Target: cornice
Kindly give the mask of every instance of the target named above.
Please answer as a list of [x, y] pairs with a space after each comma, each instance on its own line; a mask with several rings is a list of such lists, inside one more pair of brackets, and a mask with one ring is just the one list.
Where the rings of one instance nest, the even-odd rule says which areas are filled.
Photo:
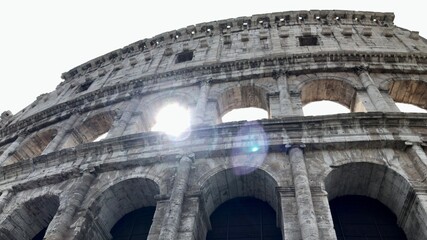
[[[158, 84], [159, 79], [167, 79], [171, 77], [177, 78], [204, 77], [209, 78], [212, 83], [219, 83], [225, 81], [215, 76], [222, 72], [237, 71], [241, 71], [247, 69], [259, 69], [258, 77], [274, 77], [276, 72], [281, 70], [286, 71], [287, 75], [320, 72], [354, 72], [357, 67], [362, 66], [369, 66], [369, 72], [392, 73], [404, 73], [427, 74], [427, 53], [384, 53], [386, 54], [351, 51], [330, 51], [316, 53], [280, 55], [233, 61], [223, 62], [185, 68], [147, 75], [96, 90], [67, 101], [48, 108], [18, 122], [4, 127], [0, 131], [0, 136], [3, 137], [15, 135], [25, 129], [29, 132], [40, 129], [44, 126], [58, 122], [70, 116], [70, 113], [74, 111], [85, 112], [120, 102], [128, 100], [134, 95], [140, 95], [149, 93], [144, 88], [150, 80], [158, 80], [154, 84]], [[240, 80], [257, 77], [257, 73], [251, 70], [247, 76], [243, 74], [239, 76]], [[119, 94], [118, 97], [95, 103], [94, 99], [100, 99]], [[28, 129], [30, 126], [35, 124], [38, 126]], [[227, 79], [227, 81], [233, 81], [233, 79]]]
[[[371, 132], [367, 134], [363, 129], [373, 128], [377, 129], [382, 128], [395, 129], [425, 127], [427, 123], [427, 114], [388, 113], [376, 112], [368, 113], [354, 113], [323, 116], [301, 117], [291, 117], [279, 119], [271, 119], [249, 122], [234, 122], [212, 126], [199, 126], [194, 128], [188, 139], [170, 144], [171, 140], [164, 134], [153, 132], [142, 133], [118, 137], [97, 142], [82, 144], [76, 147], [62, 150], [30, 159], [23, 160], [17, 163], [0, 167], [0, 176], [3, 180], [1, 184], [8, 184], [9, 180], [17, 182], [20, 178], [23, 182], [31, 182], [30, 186], [35, 181], [39, 181], [37, 171], [42, 169], [48, 171], [50, 167], [56, 169], [61, 165], [65, 165], [65, 170], [59, 175], [53, 176], [47, 179], [41, 175], [40, 180], [49, 184], [57, 178], [63, 180], [64, 176], [71, 176], [76, 173], [77, 169], [90, 167], [95, 169], [98, 173], [108, 171], [176, 161], [176, 155], [181, 153], [182, 149], [189, 149], [196, 154], [195, 159], [210, 157], [222, 156], [237, 146], [244, 146], [244, 141], [232, 144], [228, 142], [238, 133], [242, 124], [261, 124], [269, 142], [268, 147], [270, 152], [283, 152], [284, 144], [301, 143], [305, 145], [307, 151], [336, 148], [337, 149], [351, 149], [360, 147], [367, 148], [381, 148], [386, 147], [401, 150], [405, 149], [408, 141], [422, 144], [422, 138], [414, 133], [401, 134], [389, 131]], [[324, 137], [326, 141], [309, 142], [310, 137], [321, 138], [323, 136], [311, 135], [316, 133], [321, 134], [324, 129], [328, 131], [334, 126], [352, 130], [356, 126], [361, 129], [361, 133], [334, 134]], [[216, 147], [205, 146], [205, 138], [214, 136], [224, 141], [216, 143]], [[276, 134], [285, 132], [289, 138], [286, 143]], [[142, 149], [141, 152], [129, 154], [125, 153], [131, 149]], [[309, 138], [294, 133], [310, 132]], [[113, 159], [109, 154], [121, 152], [125, 155], [115, 154]], [[163, 155], [158, 155], [159, 149], [163, 149]], [[111, 161], [103, 161], [104, 157]], [[197, 142], [201, 142], [200, 147]]]
[[162, 33], [151, 38], [141, 40], [119, 49], [113, 51], [96, 58], [78, 66], [62, 74], [61, 77], [67, 81], [73, 79], [76, 74], [85, 72], [96, 69], [104, 65], [125, 59], [138, 54], [143, 53], [147, 55], [147, 59], [151, 59], [150, 51], [159, 47], [164, 47], [174, 43], [195, 39], [220, 35], [246, 30], [277, 28], [285, 26], [293, 26], [298, 25], [302, 26], [311, 25], [328, 25], [377, 26], [390, 27], [394, 26], [394, 13], [390, 13], [361, 11], [333, 10], [311, 10], [307, 11], [288, 11], [254, 15], [252, 16], [201, 23], [183, 28]]

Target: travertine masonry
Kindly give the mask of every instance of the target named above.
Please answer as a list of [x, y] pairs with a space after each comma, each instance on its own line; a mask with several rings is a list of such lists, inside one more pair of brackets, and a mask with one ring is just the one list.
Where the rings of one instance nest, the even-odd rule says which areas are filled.
[[[405, 102], [427, 109], [427, 41], [416, 33], [393, 25], [394, 13], [313, 10], [270, 13], [197, 24], [141, 40], [82, 64], [63, 74], [63, 80], [53, 92], [41, 95], [36, 101], [14, 115], [9, 112], [2, 113], [0, 123], [0, 239], [31, 239], [46, 229], [45, 239], [103, 240], [113, 238], [111, 230], [124, 215], [144, 207], [156, 207], [147, 237], [151, 239], [204, 239], [213, 228], [210, 217], [226, 201], [241, 197], [252, 197], [267, 203], [276, 213], [275, 223], [286, 240], [337, 239], [329, 203], [335, 198], [347, 195], [360, 195], [381, 201], [397, 218], [397, 224], [410, 240], [427, 240], [427, 113], [400, 113], [394, 102]], [[152, 130], [158, 110], [165, 105], [176, 101], [190, 110], [192, 128], [178, 139]], [[302, 106], [319, 100], [330, 100], [347, 107], [352, 113], [320, 116], [303, 116]], [[255, 107], [268, 111], [268, 119], [223, 123], [220, 118], [232, 109]], [[93, 141], [106, 132], [107, 137], [99, 141]]]

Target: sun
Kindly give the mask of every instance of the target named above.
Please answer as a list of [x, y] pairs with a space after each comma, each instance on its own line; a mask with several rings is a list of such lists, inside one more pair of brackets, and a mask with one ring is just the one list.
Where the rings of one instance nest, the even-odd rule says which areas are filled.
[[150, 130], [155, 131], [159, 131], [175, 137], [179, 136], [190, 128], [190, 113], [188, 109], [182, 106], [177, 103], [171, 103], [162, 108], [158, 113], [156, 117], [156, 122], [152, 129]]

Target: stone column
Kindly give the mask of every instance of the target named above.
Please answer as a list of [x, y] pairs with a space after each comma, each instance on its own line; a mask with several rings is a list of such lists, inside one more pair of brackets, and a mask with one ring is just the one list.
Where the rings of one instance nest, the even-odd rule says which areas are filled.
[[138, 97], [134, 97], [126, 107], [126, 108], [123, 112], [119, 120], [114, 123], [112, 128], [110, 132], [108, 133], [107, 138], [117, 137], [122, 135], [124, 132], [127, 126], [130, 121], [135, 110], [139, 105], [140, 104], [140, 100]]
[[203, 207], [203, 203], [201, 199], [201, 195], [198, 191], [198, 193], [190, 194], [191, 195], [186, 195], [183, 204], [183, 209], [180, 223], [181, 222], [178, 233], [177, 238], [179, 240], [187, 240], [204, 239], [207, 233], [208, 229], [207, 223], [209, 222], [209, 218], [206, 216], [205, 211], [201, 210]]
[[184, 199], [184, 195], [187, 189], [187, 185], [189, 177], [192, 161], [191, 156], [186, 155], [181, 157], [175, 178], [169, 202], [169, 207], [166, 213], [162, 228], [160, 233], [159, 240], [173, 240], [177, 239], [181, 218], [183, 203]]
[[43, 151], [41, 155], [46, 154], [53, 152], [58, 148], [60, 144], [71, 130], [72, 130], [74, 125], [77, 121], [77, 120], [80, 115], [78, 114], [72, 114], [65, 123], [58, 131], [55, 137], [54, 138]]
[[195, 125], [202, 124], [204, 121], [204, 119], [206, 108], [208, 97], [209, 92], [210, 88], [210, 84], [209, 81], [202, 81], [201, 83], [201, 87], [200, 92], [195, 111], [192, 124]]
[[22, 143], [25, 138], [25, 135], [19, 135], [15, 141], [11, 144], [8, 147], [3, 153], [0, 157], [0, 165], [2, 165], [9, 156], [18, 149], [19, 145]]
[[44, 239], [55, 240], [60, 240], [65, 239], [66, 234], [72, 222], [73, 217], [77, 210], [81, 205], [95, 177], [94, 175], [86, 171], [80, 178], [76, 180], [76, 181], [71, 188], [70, 192], [68, 192], [66, 196], [62, 198], [63, 204], [62, 202], [57, 212], [49, 225], [45, 235]]
[[356, 73], [358, 74], [361, 81], [368, 94], [369, 97], [376, 109], [376, 111], [380, 111], [387, 112], [391, 111], [390, 107], [384, 99], [381, 93], [370, 76], [368, 70], [369, 69], [365, 66], [361, 66], [356, 69]]
[[285, 117], [286, 116], [290, 116], [295, 115], [294, 113], [292, 104], [289, 92], [288, 85], [287, 76], [285, 72], [284, 74], [280, 74], [278, 78], [277, 77], [277, 81], [279, 92], [279, 99], [281, 116]]
[[4, 208], [9, 201], [13, 194], [12, 190], [11, 189], [7, 189], [3, 191], [0, 197], [0, 213], [2, 213]]
[[313, 205], [314, 205], [315, 213], [317, 217], [317, 221], [318, 227], [320, 234], [324, 240], [335, 240], [337, 239], [335, 231], [328, 198], [327, 196], [327, 192], [321, 189], [321, 187], [314, 187], [316, 188], [311, 188]]
[[301, 230], [301, 235], [303, 240], [319, 240], [319, 235], [317, 222], [314, 210], [308, 177], [308, 174], [306, 168], [304, 155], [300, 145], [287, 145], [288, 153], [289, 154], [295, 189], [296, 201], [298, 209], [298, 219]]
[[285, 240], [301, 240], [301, 232], [298, 219], [298, 213], [297, 209], [298, 209], [296, 202], [295, 193], [295, 189], [291, 187], [281, 187], [277, 188], [280, 204], [280, 212], [276, 214], [281, 216], [280, 222], [281, 224], [282, 236], [287, 238]]

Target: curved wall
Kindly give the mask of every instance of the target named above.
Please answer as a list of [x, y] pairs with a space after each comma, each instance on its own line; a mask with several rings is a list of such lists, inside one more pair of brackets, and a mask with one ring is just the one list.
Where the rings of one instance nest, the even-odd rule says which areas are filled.
[[[110, 230], [121, 217], [138, 208], [152, 206], [156, 208], [148, 239], [204, 239], [211, 226], [209, 218], [211, 213], [224, 202], [237, 197], [253, 197], [267, 202], [277, 214], [276, 225], [281, 228], [283, 239], [336, 239], [328, 200], [343, 195], [358, 194], [377, 199], [392, 210], [408, 239], [427, 239], [427, 155], [427, 114], [400, 113], [394, 102], [404, 102], [427, 108], [427, 41], [415, 32], [395, 26], [393, 13], [312, 10], [263, 14], [194, 25], [139, 41], [89, 61], [63, 74], [63, 80], [53, 92], [42, 95], [33, 103], [14, 116], [6, 112], [0, 116], [0, 234], [10, 240], [20, 228], [29, 238], [47, 226], [45, 239], [111, 239]], [[191, 130], [178, 139], [151, 130], [158, 109], [175, 101], [190, 110], [192, 123]], [[302, 105], [319, 100], [336, 101], [352, 110], [349, 114], [303, 117]], [[232, 109], [255, 106], [269, 112], [269, 118], [257, 121], [221, 123], [221, 117]], [[47, 219], [43, 222], [33, 220], [32, 216], [39, 213]], [[40, 209], [51, 202], [55, 202], [48, 212]], [[93, 141], [103, 133], [108, 133], [105, 139]], [[26, 212], [31, 204], [33, 212], [27, 218]]]

